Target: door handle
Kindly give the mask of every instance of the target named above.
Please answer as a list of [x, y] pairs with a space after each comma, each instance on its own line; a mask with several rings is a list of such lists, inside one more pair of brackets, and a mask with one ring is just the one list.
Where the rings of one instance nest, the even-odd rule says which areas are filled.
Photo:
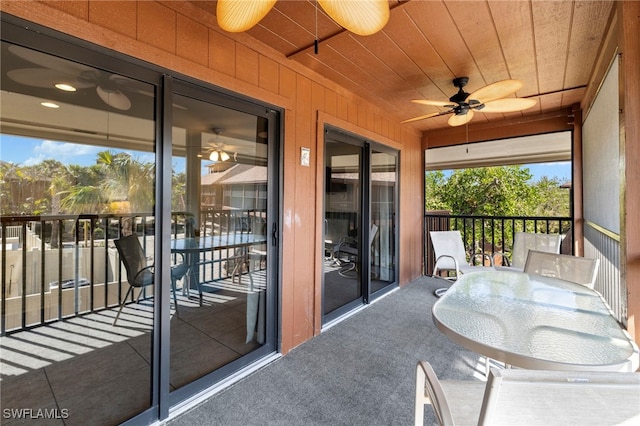
[[278, 231], [277, 224], [275, 221], [272, 225], [272, 245], [273, 247], [277, 247]]

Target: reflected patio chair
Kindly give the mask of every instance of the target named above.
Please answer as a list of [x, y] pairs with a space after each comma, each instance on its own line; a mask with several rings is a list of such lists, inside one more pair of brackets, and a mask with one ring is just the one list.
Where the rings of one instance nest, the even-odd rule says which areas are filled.
[[[119, 254], [120, 259], [125, 267], [128, 282], [130, 286], [120, 304], [119, 309], [113, 323], [115, 325], [128, 298], [135, 287], [140, 289], [154, 284], [154, 265], [148, 265], [143, 248], [137, 235], [135, 233], [113, 241], [114, 242]], [[178, 306], [176, 294], [176, 281], [185, 276], [189, 269], [188, 264], [182, 263], [171, 267], [171, 283], [175, 308], [178, 314]], [[136, 300], [137, 303], [143, 291], [140, 291]]]
[[416, 366], [415, 425], [424, 425], [424, 404], [430, 404], [440, 425], [445, 426], [457, 424], [500, 425], [521, 425], [578, 424], [582, 425], [621, 424], [637, 424], [640, 420], [640, 373], [605, 372], [553, 371], [517, 369], [505, 370], [491, 369], [487, 382], [473, 381], [440, 381], [429, 363], [422, 361]]
[[511, 254], [511, 261], [503, 254], [503, 259], [507, 262], [507, 266], [497, 266], [496, 269], [506, 270], [523, 271], [525, 266], [529, 250], [534, 250], [558, 254], [560, 253], [562, 238], [559, 234], [532, 233], [522, 232], [515, 232], [513, 242], [513, 248]]
[[[339, 243], [334, 247], [333, 254], [335, 261], [343, 267], [338, 272], [338, 274], [346, 278], [355, 278], [347, 273], [356, 270], [360, 252], [357, 239], [352, 237], [343, 237]], [[375, 238], [378, 232], [378, 226], [372, 223], [369, 235], [369, 247], [372, 247]]]
[[[490, 267], [473, 265], [469, 263], [460, 231], [430, 231], [430, 236], [435, 254], [435, 264], [432, 272], [432, 276], [437, 277], [439, 272], [443, 271], [450, 272], [455, 272], [455, 277], [452, 278], [447, 276], [447, 279], [457, 279], [461, 274], [483, 270], [494, 270], [492, 257], [484, 253], [478, 254], [481, 258], [489, 260]], [[446, 291], [446, 287], [435, 290], [434, 294], [439, 297]]]
[[524, 272], [550, 277], [557, 278], [583, 285], [589, 288], [593, 289], [595, 284], [599, 267], [599, 259], [587, 258], [569, 255], [549, 253], [534, 250], [530, 250], [525, 265]]

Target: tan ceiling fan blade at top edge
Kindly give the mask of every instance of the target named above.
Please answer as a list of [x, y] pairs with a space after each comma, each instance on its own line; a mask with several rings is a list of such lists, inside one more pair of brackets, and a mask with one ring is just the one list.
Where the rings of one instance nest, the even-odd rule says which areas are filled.
[[250, 29], [266, 16], [276, 3], [276, 0], [257, 0], [247, 1], [225, 0], [218, 0], [217, 4], [216, 15], [219, 26], [224, 30], [230, 32], [242, 32]]
[[363, 36], [374, 34], [383, 28], [389, 20], [390, 13], [388, 0], [317, 0], [324, 11], [338, 24], [353, 33]]
[[452, 108], [456, 106], [449, 101], [438, 101], [423, 99], [418, 99], [414, 100], [410, 100], [412, 102], [424, 105], [443, 107], [445, 107]]
[[510, 96], [522, 87], [523, 85], [522, 81], [518, 80], [502, 80], [483, 87], [470, 94], [466, 101], [477, 100], [481, 103], [487, 103], [492, 101]]
[[444, 114], [443, 113], [435, 112], [437, 113], [432, 113], [416, 117], [402, 121], [401, 123], [407, 123], [425, 119], [433, 117], [440, 115]]
[[499, 113], [510, 112], [514, 112], [524, 110], [533, 107], [537, 103], [535, 99], [512, 98], [507, 98], [503, 99], [500, 99], [485, 103], [483, 108], [477, 110], [480, 112]]
[[468, 114], [460, 115], [454, 115], [448, 119], [448, 124], [453, 127], [463, 125], [467, 123], [472, 119], [474, 115], [474, 110], [470, 110], [466, 113]]

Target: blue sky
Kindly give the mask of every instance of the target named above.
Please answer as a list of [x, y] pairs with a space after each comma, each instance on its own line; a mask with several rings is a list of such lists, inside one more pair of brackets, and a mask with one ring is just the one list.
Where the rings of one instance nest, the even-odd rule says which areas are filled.
[[[96, 164], [97, 153], [106, 150], [129, 153], [132, 157], [141, 162], [155, 162], [155, 153], [116, 149], [104, 147], [39, 139], [35, 139], [3, 134], [0, 137], [0, 160], [27, 166], [35, 165], [46, 159], [55, 159], [64, 164], [75, 164], [85, 166]], [[178, 173], [184, 171], [184, 161], [174, 158], [174, 167]]]
[[534, 180], [538, 180], [541, 176], [546, 176], [550, 178], [557, 177], [561, 181], [571, 181], [571, 162], [567, 161], [566, 162], [544, 163], [532, 164], [526, 165], [530, 170], [534, 176]]
[[[45, 159], [55, 159], [65, 164], [76, 164], [86, 166], [95, 164], [97, 153], [108, 148], [94, 146], [20, 137], [2, 134], [0, 138], [0, 160], [28, 166], [37, 164]], [[543, 176], [556, 177], [561, 181], [569, 181], [571, 174], [571, 162], [557, 162], [555, 163], [543, 163], [524, 165], [531, 170], [535, 181]], [[139, 161], [146, 162], [152, 162], [155, 158], [153, 153], [146, 152], [126, 151]], [[174, 169], [178, 172], [184, 171], [184, 161], [180, 159], [174, 159]]]

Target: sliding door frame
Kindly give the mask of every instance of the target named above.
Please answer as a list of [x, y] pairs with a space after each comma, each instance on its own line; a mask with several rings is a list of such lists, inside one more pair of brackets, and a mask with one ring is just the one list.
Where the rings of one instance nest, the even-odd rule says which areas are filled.
[[[399, 151], [379, 143], [338, 128], [329, 124], [325, 124], [323, 133], [324, 137], [322, 142], [326, 168], [327, 154], [326, 141], [330, 138], [335, 141], [359, 147], [361, 152], [359, 167], [361, 174], [359, 186], [360, 196], [358, 226], [361, 231], [358, 236], [358, 248], [369, 248], [371, 216], [372, 166], [371, 161], [373, 149], [395, 156], [397, 169], [399, 162]], [[325, 275], [323, 270], [321, 274], [322, 283], [321, 302], [322, 309], [321, 314], [321, 322], [324, 327], [356, 309], [367, 304], [396, 287], [398, 283], [397, 270], [395, 274], [395, 280], [391, 283], [375, 293], [371, 293], [371, 254], [369, 249], [361, 250], [358, 255], [359, 259], [359, 273], [358, 277], [362, 294], [360, 298], [347, 303], [328, 313], [324, 312], [325, 300]], [[399, 185], [396, 179], [396, 190], [394, 194], [395, 216], [397, 219]], [[326, 188], [323, 188], [322, 216], [326, 210]], [[397, 231], [394, 240], [395, 253], [398, 253], [398, 237]], [[396, 170], [396, 176], [399, 176], [399, 170]]]

